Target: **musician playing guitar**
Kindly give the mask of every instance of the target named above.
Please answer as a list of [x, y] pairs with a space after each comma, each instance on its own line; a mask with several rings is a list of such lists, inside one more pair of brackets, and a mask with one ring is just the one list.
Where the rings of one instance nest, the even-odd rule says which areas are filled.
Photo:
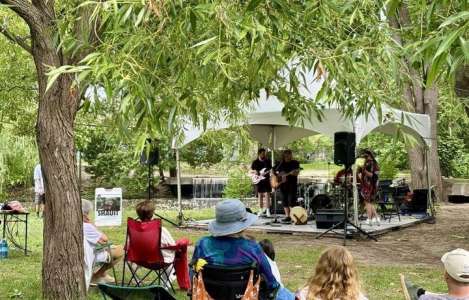
[[282, 194], [282, 201], [284, 209], [286, 216], [281, 222], [287, 223], [291, 223], [290, 213], [290, 209], [295, 206], [297, 206], [297, 191], [298, 177], [300, 170], [300, 165], [298, 161], [293, 159], [291, 150], [284, 150], [282, 154], [282, 158], [281, 162], [276, 165], [274, 169], [277, 177], [278, 182], [277, 186], [273, 185], [274, 188], [279, 187]]
[[270, 217], [270, 194], [272, 190], [270, 183], [270, 174], [272, 167], [271, 160], [267, 158], [265, 149], [261, 148], [258, 151], [258, 158], [252, 162], [251, 169], [251, 173], [255, 175], [253, 178], [253, 182], [256, 186], [256, 192], [258, 196], [260, 209], [259, 216], [265, 216]]

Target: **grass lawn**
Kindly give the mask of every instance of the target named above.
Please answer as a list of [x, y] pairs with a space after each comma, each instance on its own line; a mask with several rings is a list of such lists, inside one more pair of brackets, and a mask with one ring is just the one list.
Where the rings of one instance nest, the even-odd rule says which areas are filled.
[[[5, 260], [0, 260], [0, 299], [41, 299], [42, 226], [42, 220], [31, 215], [29, 242], [32, 250], [31, 256], [24, 257], [19, 251], [10, 250], [10, 257]], [[377, 262], [372, 264], [358, 263], [363, 289], [370, 300], [392, 300], [403, 299], [399, 283], [399, 273], [404, 273], [417, 283], [423, 285], [428, 289], [437, 292], [445, 292], [445, 287], [442, 277], [442, 271], [441, 266], [429, 267], [390, 264], [384, 265]], [[258, 239], [269, 238], [274, 242], [277, 254], [277, 260], [284, 283], [290, 290], [295, 290], [302, 286], [313, 271], [314, 265], [322, 250], [328, 245], [313, 245], [311, 237], [293, 235], [289, 236], [281, 235], [254, 234]], [[207, 233], [202, 231], [182, 230], [167, 225], [175, 239], [182, 237], [187, 237], [193, 242]], [[123, 243], [125, 234], [125, 225], [118, 228], [104, 228], [103, 230], [115, 244]], [[213, 215], [213, 209], [185, 211], [185, 216], [196, 219], [205, 219]], [[92, 289], [89, 294], [89, 299], [102, 299], [96, 291]], [[176, 214], [175, 210], [161, 213], [171, 219], [175, 219]], [[299, 240], [302, 246], [294, 247], [286, 241]], [[134, 209], [131, 207], [126, 209], [126, 216], [135, 216]], [[184, 292], [177, 293], [177, 299], [187, 299]], [[116, 270], [121, 270], [123, 265], [119, 264]]]

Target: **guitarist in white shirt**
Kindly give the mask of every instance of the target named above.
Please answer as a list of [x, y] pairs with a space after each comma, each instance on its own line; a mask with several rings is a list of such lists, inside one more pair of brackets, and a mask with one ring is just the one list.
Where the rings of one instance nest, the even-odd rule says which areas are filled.
[[258, 150], [258, 158], [252, 162], [251, 169], [251, 173], [253, 182], [256, 186], [256, 191], [258, 196], [260, 209], [259, 216], [265, 216], [270, 217], [270, 194], [272, 190], [270, 183], [270, 172], [272, 168], [272, 164], [271, 160], [267, 158], [265, 149], [262, 148]]
[[293, 159], [292, 152], [291, 150], [284, 150], [282, 156], [282, 161], [274, 168], [275, 174], [278, 178], [278, 185], [282, 194], [282, 200], [284, 209], [286, 216], [281, 222], [287, 223], [291, 223], [290, 212], [290, 208], [297, 206], [297, 192], [298, 176], [300, 172], [300, 163], [296, 160]]

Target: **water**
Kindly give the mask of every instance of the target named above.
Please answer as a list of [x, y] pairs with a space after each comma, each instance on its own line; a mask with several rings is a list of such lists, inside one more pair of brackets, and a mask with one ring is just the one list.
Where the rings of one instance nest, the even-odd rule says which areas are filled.
[[219, 199], [223, 198], [223, 192], [225, 187], [227, 183], [227, 178], [211, 177], [192, 177], [193, 185], [193, 200], [214, 199]]

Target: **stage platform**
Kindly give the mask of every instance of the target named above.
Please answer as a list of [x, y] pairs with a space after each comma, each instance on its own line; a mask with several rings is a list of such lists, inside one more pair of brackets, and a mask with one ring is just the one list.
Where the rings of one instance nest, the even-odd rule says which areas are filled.
[[[254, 231], [268, 233], [288, 234], [311, 235], [317, 235], [326, 231], [326, 229], [320, 229], [316, 227], [315, 221], [309, 221], [307, 225], [301, 225], [283, 224], [279, 223], [271, 224], [272, 218], [260, 218], [254, 225], [249, 228], [249, 231]], [[400, 219], [396, 216], [394, 216], [390, 219], [382, 220], [380, 226], [375, 225], [371, 226], [365, 224], [365, 221], [361, 221], [360, 225], [361, 229], [373, 236], [381, 235], [391, 231], [395, 231], [431, 220], [432, 218], [421, 213], [420, 215], [401, 215]], [[187, 222], [185, 228], [201, 229], [207, 229], [208, 223], [212, 220], [203, 220], [201, 221], [197, 221]], [[327, 234], [329, 236], [343, 237], [343, 229], [337, 229]], [[348, 228], [348, 235], [351, 237], [357, 235], [356, 229], [350, 226]]]

